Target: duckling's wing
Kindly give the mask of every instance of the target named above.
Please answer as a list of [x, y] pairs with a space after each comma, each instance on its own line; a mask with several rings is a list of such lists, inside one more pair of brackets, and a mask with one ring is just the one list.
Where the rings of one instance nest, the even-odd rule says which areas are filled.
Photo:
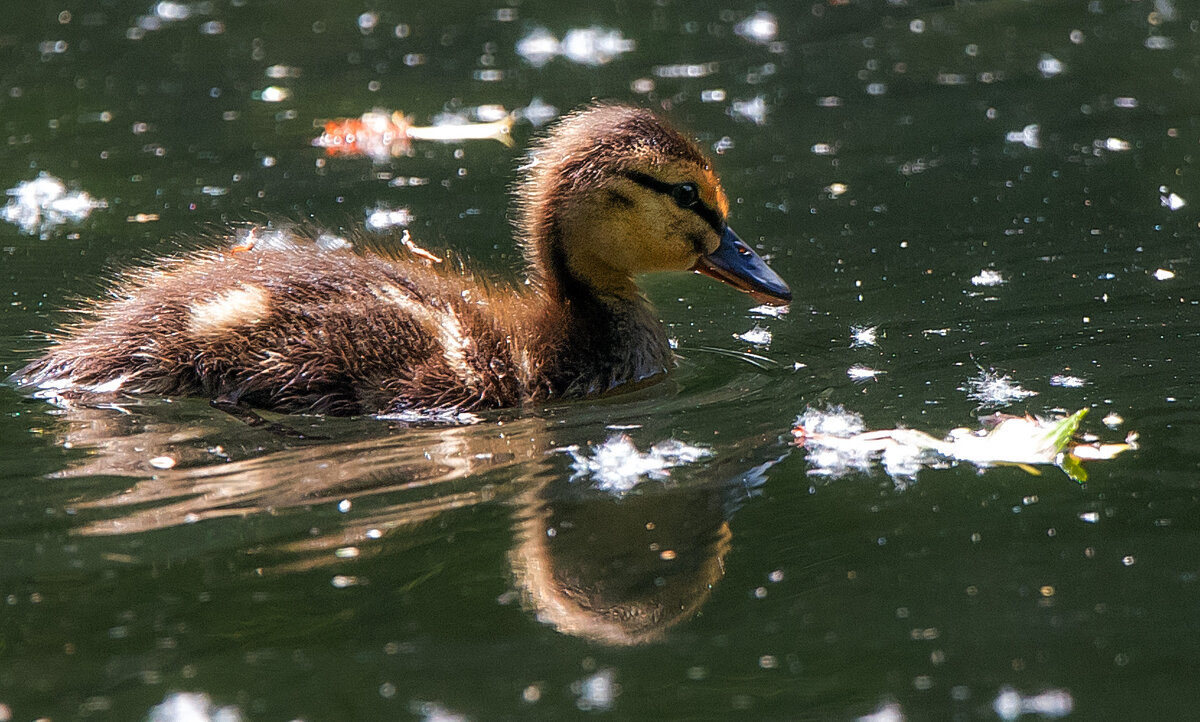
[[104, 393], [203, 394], [281, 410], [347, 414], [406, 408], [474, 408], [518, 403], [522, 394], [517, 376], [503, 372], [512, 366], [512, 332], [484, 304], [470, 298], [468, 280], [429, 271], [426, 267], [348, 253], [302, 249], [266, 250], [237, 254], [206, 252], [129, 277], [114, 291], [114, 299], [91, 308], [91, 319], [69, 329], [45, 355], [16, 374], [17, 381], [46, 393]]

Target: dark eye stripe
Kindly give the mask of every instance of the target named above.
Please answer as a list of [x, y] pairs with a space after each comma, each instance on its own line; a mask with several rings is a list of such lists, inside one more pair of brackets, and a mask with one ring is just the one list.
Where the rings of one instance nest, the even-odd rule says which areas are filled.
[[[647, 174], [636, 171], [628, 171], [622, 174], [630, 180], [644, 187], [669, 196], [677, 199], [676, 191], [677, 185], [664, 182]], [[725, 229], [725, 221], [717, 210], [706, 204], [701, 200], [697, 199], [695, 203], [681, 207], [694, 212], [709, 224], [718, 235], [722, 234]]]

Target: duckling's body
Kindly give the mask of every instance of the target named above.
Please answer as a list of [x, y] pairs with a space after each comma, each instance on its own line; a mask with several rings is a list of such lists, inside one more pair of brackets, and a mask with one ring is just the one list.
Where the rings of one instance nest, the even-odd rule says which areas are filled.
[[532, 400], [596, 393], [665, 372], [673, 359], [662, 329], [645, 304], [612, 305], [556, 304], [533, 292], [481, 285], [469, 276], [437, 272], [424, 262], [391, 260], [345, 250], [325, 251], [302, 241], [238, 253], [208, 251], [138, 274], [119, 289], [119, 299], [100, 306], [97, 318], [21, 373], [49, 390], [207, 396], [276, 410], [344, 414], [413, 408], [466, 410], [517, 405]]
[[[726, 200], [706, 160], [692, 144], [646, 111], [601, 104], [567, 118], [534, 151], [520, 199], [522, 237], [530, 267], [530, 284], [520, 287], [483, 284], [467, 274], [444, 271], [421, 259], [395, 259], [343, 250], [323, 250], [301, 239], [257, 245], [243, 252], [210, 250], [165, 260], [123, 278], [107, 301], [93, 305], [90, 318], [69, 330], [46, 354], [14, 375], [18, 382], [60, 395], [130, 393], [206, 396], [218, 401], [291, 412], [346, 414], [425, 410], [472, 410], [605, 392], [665, 373], [674, 359], [660, 322], [634, 283], [636, 273], [658, 270], [702, 270], [776, 303], [791, 297], [785, 286], [743, 243], [735, 252], [725, 247], [736, 238], [724, 223]], [[759, 265], [737, 278], [738, 254], [753, 256]]]

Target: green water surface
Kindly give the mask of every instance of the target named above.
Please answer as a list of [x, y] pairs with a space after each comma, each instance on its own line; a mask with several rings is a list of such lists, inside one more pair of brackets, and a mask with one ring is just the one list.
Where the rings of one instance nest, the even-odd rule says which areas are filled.
[[[84, 220], [32, 231], [0, 223], [0, 375], [34, 357], [79, 298], [99, 297], [113, 272], [254, 224], [304, 222], [350, 236], [374, 208], [408, 208], [415, 240], [507, 279], [521, 278], [506, 196], [535, 124], [517, 120], [514, 149], [495, 142], [424, 143], [387, 162], [329, 156], [310, 144], [325, 119], [399, 108], [422, 125], [447, 112], [477, 119], [480, 106], [575, 108], [597, 97], [652, 107], [689, 130], [712, 155], [732, 201], [731, 224], [792, 285], [796, 300], [782, 317], [751, 312], [751, 299], [696, 275], [644, 279], [682, 359], [669, 381], [624, 396], [490, 414], [470, 426], [408, 425], [394, 420], [293, 417], [288, 424], [324, 439], [298, 441], [247, 426], [195, 399], [120, 399], [106, 407], [64, 409], [0, 385], [0, 719], [557, 719], [589, 715], [624, 719], [1005, 719], [1190, 719], [1200, 702], [1200, 443], [1195, 380], [1200, 372], [1200, 270], [1193, 262], [1200, 202], [1200, 8], [1183, 0], [684, 2], [214, 0], [182, 3], [136, 0], [9, 2], [0, 21], [0, 189], [49, 174], [105, 203]], [[871, 428], [912, 427], [939, 436], [994, 411], [1051, 416], [1089, 407], [1082, 431], [1115, 442], [1137, 431], [1140, 449], [1089, 467], [1084, 485], [1055, 470], [941, 464], [893, 477], [876, 461], [833, 467], [791, 442], [797, 415], [841, 405]], [[672, 439], [709, 452], [621, 493], [575, 462], [620, 433], [643, 452]], [[538, 27], [562, 40], [571, 30], [597, 28], [622, 51], [595, 65], [560, 55], [537, 67], [517, 50]], [[1028, 396], [986, 403], [971, 382], [1005, 377]], [[772, 335], [764, 346], [737, 337], [758, 327]]]

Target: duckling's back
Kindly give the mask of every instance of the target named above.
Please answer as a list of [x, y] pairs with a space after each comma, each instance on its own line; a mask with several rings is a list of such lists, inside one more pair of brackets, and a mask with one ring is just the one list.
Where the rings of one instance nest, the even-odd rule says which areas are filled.
[[121, 392], [171, 395], [200, 394], [223, 401], [279, 410], [337, 414], [378, 413], [407, 409], [473, 409], [516, 405], [538, 394], [537, 367], [524, 348], [532, 309], [513, 290], [495, 294], [465, 275], [441, 272], [420, 261], [393, 260], [346, 250], [324, 251], [311, 244], [289, 243], [241, 252], [209, 251], [160, 261], [152, 268], [130, 275], [113, 290], [113, 299], [94, 306], [90, 317], [69, 330], [45, 355], [13, 376], [20, 384], [37, 386], [43, 393], [66, 396]]

